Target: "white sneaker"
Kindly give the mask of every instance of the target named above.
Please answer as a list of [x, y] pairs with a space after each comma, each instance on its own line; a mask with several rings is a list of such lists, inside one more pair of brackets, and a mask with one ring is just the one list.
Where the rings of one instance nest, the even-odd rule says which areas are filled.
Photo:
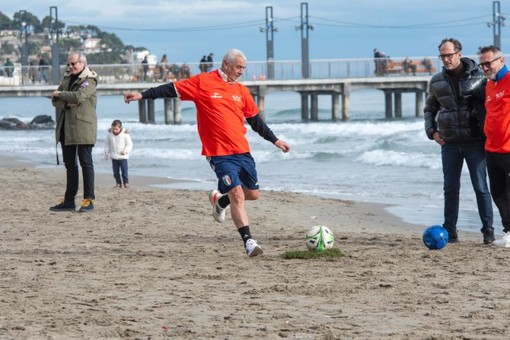
[[502, 239], [495, 240], [493, 243], [495, 245], [505, 247], [510, 247], [510, 232], [505, 232], [502, 238]]
[[227, 208], [221, 208], [218, 203], [219, 199], [223, 196], [218, 190], [212, 190], [209, 194], [209, 199], [213, 207], [212, 214], [214, 218], [217, 222], [222, 223], [225, 221], [225, 217]]
[[250, 239], [246, 242], [245, 249], [246, 247], [246, 252], [249, 257], [253, 257], [255, 256], [262, 255], [263, 253], [263, 251], [261, 247], [259, 246], [258, 245], [256, 241], [252, 239]]

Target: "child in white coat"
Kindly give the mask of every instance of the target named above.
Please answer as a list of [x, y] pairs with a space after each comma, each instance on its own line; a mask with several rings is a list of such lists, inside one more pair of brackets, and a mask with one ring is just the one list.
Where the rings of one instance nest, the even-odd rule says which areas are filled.
[[113, 174], [116, 181], [116, 188], [129, 188], [128, 165], [129, 154], [131, 151], [133, 146], [131, 138], [127, 130], [122, 128], [122, 122], [119, 120], [114, 120], [112, 123], [105, 141], [105, 146], [104, 153], [106, 159], [110, 158], [112, 161]]

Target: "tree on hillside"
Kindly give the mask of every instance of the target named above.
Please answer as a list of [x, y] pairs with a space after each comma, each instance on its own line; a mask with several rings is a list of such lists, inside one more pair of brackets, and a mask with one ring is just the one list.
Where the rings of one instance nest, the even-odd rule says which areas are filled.
[[27, 12], [22, 14], [19, 12], [14, 13], [13, 18], [13, 28], [16, 29], [21, 30], [23, 24], [30, 28], [31, 27], [32, 28], [27, 30], [32, 31], [33, 29], [34, 33], [42, 33], [42, 28], [39, 19], [31, 13], [27, 11]]
[[12, 20], [7, 16], [1, 12], [0, 13], [0, 30], [7, 30], [12, 28]]
[[59, 34], [62, 35], [62, 33], [65, 27], [65, 23], [64, 23], [60, 21], [55, 21], [49, 16], [45, 16], [47, 17], [44, 17], [41, 23], [41, 27], [44, 29], [46, 28], [51, 31], [56, 31], [57, 29], [59, 30]]
[[97, 37], [101, 39], [101, 45], [105, 47], [102, 47], [109, 50], [112, 52], [121, 52], [125, 49], [124, 45], [121, 40], [117, 37], [115, 33], [100, 32]]

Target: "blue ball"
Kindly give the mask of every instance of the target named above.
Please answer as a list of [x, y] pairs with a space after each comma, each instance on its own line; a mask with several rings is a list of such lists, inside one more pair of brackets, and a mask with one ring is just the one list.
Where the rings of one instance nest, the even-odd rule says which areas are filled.
[[423, 242], [428, 249], [434, 250], [438, 250], [444, 248], [448, 242], [448, 232], [443, 226], [439, 225], [434, 225], [429, 227], [424, 231], [423, 236]]

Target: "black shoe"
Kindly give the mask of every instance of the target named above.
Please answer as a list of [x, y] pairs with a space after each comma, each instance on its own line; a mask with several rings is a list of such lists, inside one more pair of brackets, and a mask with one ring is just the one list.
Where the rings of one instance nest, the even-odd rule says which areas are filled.
[[495, 241], [494, 232], [494, 228], [492, 227], [485, 227], [487, 228], [482, 228], [481, 231], [483, 235], [483, 243], [487, 245], [492, 243]]
[[452, 230], [447, 230], [448, 234], [448, 243], [458, 243], [459, 241], [458, 235], [456, 230], [450, 231]]
[[49, 211], [75, 211], [76, 207], [74, 201], [66, 201], [62, 200], [61, 203], [54, 206], [50, 207]]

